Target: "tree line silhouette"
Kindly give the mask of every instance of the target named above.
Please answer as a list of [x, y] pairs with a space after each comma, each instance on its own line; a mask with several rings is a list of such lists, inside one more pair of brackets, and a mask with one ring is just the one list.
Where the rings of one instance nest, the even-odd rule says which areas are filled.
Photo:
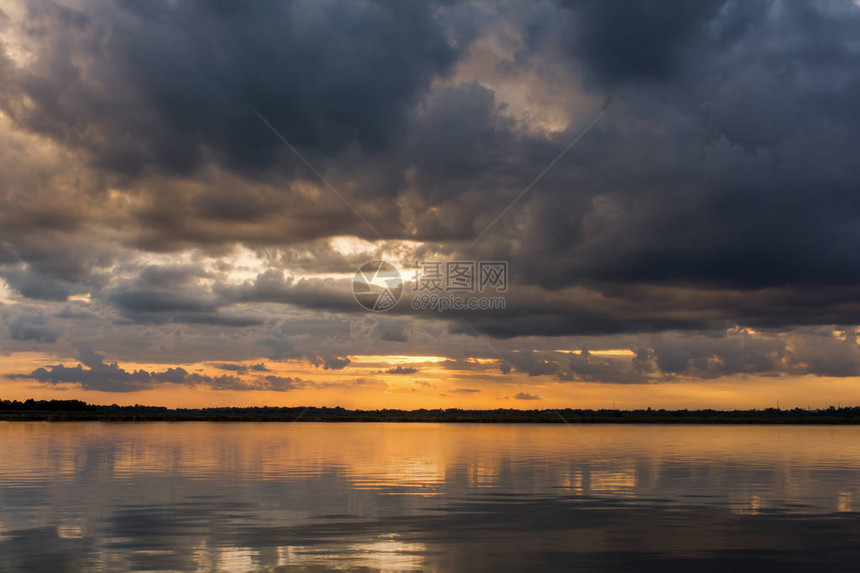
[[409, 422], [497, 423], [607, 423], [825, 423], [860, 424], [860, 407], [833, 407], [814, 409], [784, 409], [774, 408], [739, 410], [722, 410], [708, 409], [692, 410], [640, 409], [630, 410], [608, 409], [541, 409], [526, 410], [512, 409], [466, 410], [457, 408], [404, 410], [397, 409], [351, 410], [339, 407], [286, 407], [264, 406], [252, 407], [170, 408], [159, 406], [134, 405], [130, 406], [90, 404], [79, 400], [28, 400], [23, 401], [15, 400], [0, 400], [0, 420], [47, 420], [62, 421], [85, 420], [120, 421], [224, 421]]

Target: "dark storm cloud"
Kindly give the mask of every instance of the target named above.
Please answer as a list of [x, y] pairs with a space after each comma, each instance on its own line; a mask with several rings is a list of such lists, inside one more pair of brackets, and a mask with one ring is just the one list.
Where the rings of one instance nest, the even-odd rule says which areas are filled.
[[634, 285], [597, 284], [590, 288], [546, 290], [535, 288], [516, 288], [506, 293], [506, 311], [446, 312], [442, 317], [450, 319], [449, 330], [455, 333], [474, 333], [460, 319], [465, 317], [480, 333], [500, 338], [534, 335], [595, 335], [657, 332], [667, 330], [723, 330], [740, 324], [757, 328], [782, 329], [820, 324], [852, 325], [860, 323], [860, 308], [856, 303], [855, 288], [847, 286], [831, 287], [822, 286], [763, 288], [757, 290], [692, 288]]
[[260, 274], [253, 280], [246, 281], [240, 285], [217, 285], [213, 291], [224, 301], [237, 303], [264, 302], [293, 304], [309, 308], [332, 309], [351, 311], [356, 309], [356, 304], [351, 291], [352, 279], [334, 280], [311, 278], [296, 280], [277, 269], [270, 269]]
[[734, 331], [722, 336], [702, 334], [696, 335], [665, 333], [652, 336], [639, 352], [636, 359], [649, 362], [656, 372], [662, 372], [665, 376], [682, 375], [709, 378], [738, 374], [761, 374], [776, 373], [842, 377], [860, 375], [860, 348], [857, 343], [857, 333], [852, 329], [839, 335], [839, 331], [825, 328], [818, 328], [777, 335], [768, 332], [753, 334], [743, 331]]
[[848, 2], [730, 2], [630, 7], [629, 18], [617, 18], [620, 2], [570, 2], [578, 27], [589, 27], [584, 42], [591, 37], [620, 45], [573, 56], [570, 62], [591, 69], [605, 81], [596, 90], [617, 95], [605, 122], [577, 147], [567, 166], [548, 175], [533, 203], [523, 247], [521, 272], [550, 287], [575, 281], [630, 283], [724, 285], [752, 290], [767, 286], [857, 284], [860, 268], [851, 254], [858, 247], [857, 163], [851, 158], [860, 145], [858, 108], [849, 104], [860, 84], [860, 56], [851, 47], [860, 25], [858, 6]]
[[174, 322], [220, 326], [243, 327], [261, 325], [264, 321], [261, 317], [223, 313], [219, 311], [226, 303], [213, 294], [210, 289], [201, 283], [202, 279], [212, 278], [212, 274], [196, 265], [150, 265], [136, 270], [140, 273], [133, 279], [120, 281], [113, 287], [105, 291], [102, 296], [110, 303], [116, 306], [122, 316], [135, 323], [159, 323]]
[[860, 351], [856, 330], [841, 331], [825, 328], [804, 329], [790, 332], [758, 332], [735, 328], [725, 332], [665, 332], [636, 337], [629, 346], [629, 354], [606, 355], [584, 349], [571, 352], [549, 351], [532, 351], [504, 352], [504, 361], [496, 363], [495, 367], [505, 374], [553, 377], [562, 381], [638, 384], [675, 381], [682, 378], [709, 379], [748, 375], [778, 376], [783, 375], [807, 375], [837, 377], [851, 377], [860, 375]]
[[648, 377], [656, 372], [652, 362], [653, 351], [648, 348], [639, 350], [632, 360], [595, 356], [587, 350], [583, 350], [577, 353], [568, 353], [561, 361], [560, 367], [556, 374], [560, 380], [574, 380], [594, 382], [609, 381], [616, 383], [646, 383], [653, 379]]
[[610, 84], [634, 81], [669, 81], [684, 67], [696, 64], [697, 48], [709, 32], [708, 26], [721, 8], [740, 9], [735, 3], [724, 0], [671, 0], [658, 3], [630, 3], [623, 0], [560, 0], [559, 4], [572, 13], [568, 15], [571, 32], [567, 38], [572, 55], [583, 63], [589, 75], [596, 81]]
[[52, 343], [56, 341], [59, 336], [51, 326], [47, 318], [41, 313], [33, 314], [20, 314], [11, 321], [9, 325], [9, 332], [11, 340], [26, 341], [31, 341], [45, 343]]
[[20, 268], [3, 269], [2, 278], [25, 297], [42, 300], [65, 301], [76, 290], [74, 286], [64, 281], [54, 280], [31, 270]]
[[[529, 377], [544, 376], [563, 381], [591, 382], [617, 384], [642, 384], [669, 379], [680, 372], [659, 372], [653, 365], [653, 351], [644, 348], [633, 359], [625, 358], [595, 356], [587, 350], [567, 353], [530, 351], [508, 353], [497, 367], [505, 375], [525, 375]], [[686, 375], [689, 371], [685, 365], [683, 371]], [[705, 358], [713, 358], [712, 354]]]
[[484, 192], [494, 185], [508, 185], [512, 167], [523, 167], [519, 165], [506, 165], [506, 160], [515, 160], [524, 142], [513, 132], [514, 121], [502, 115], [492, 90], [474, 82], [446, 89], [421, 108], [413, 125], [413, 138], [410, 159], [416, 174], [414, 182], [421, 191], [421, 199], [433, 204], [460, 194], [470, 187], [481, 187]]
[[[208, 151], [236, 167], [253, 168], [271, 164], [284, 149], [251, 112], [252, 104], [302, 149], [328, 154], [355, 144], [372, 151], [386, 149], [403, 123], [405, 113], [429, 81], [451, 67], [457, 54], [447, 41], [431, 3], [304, 1], [262, 3], [234, 1], [216, 2], [119, 2], [83, 5], [75, 10], [44, 1], [31, 4], [26, 29], [41, 36], [42, 57], [24, 72], [7, 63], [2, 69], [7, 81], [2, 92], [4, 109], [22, 125], [92, 152], [104, 166], [133, 174], [150, 167], [185, 173], [199, 165]], [[32, 106], [20, 108], [16, 103], [20, 97], [28, 97]]]
[[[83, 389], [113, 392], [132, 392], [163, 383], [197, 386], [204, 385], [216, 390], [255, 390], [286, 391], [315, 385], [314, 383], [297, 378], [276, 376], [272, 375], [243, 378], [233, 375], [212, 376], [188, 371], [182, 367], [168, 368], [162, 371], [148, 371], [141, 369], [134, 371], [124, 369], [115, 362], [106, 364], [103, 355], [89, 350], [80, 350], [80, 363], [72, 367], [61, 365], [39, 368], [29, 373], [7, 375], [12, 379], [29, 379], [48, 384], [80, 384]], [[240, 373], [266, 371], [265, 367], [261, 370], [257, 364]]]
[[[10, 259], [6, 265], [0, 264], [0, 277], [26, 297], [39, 300], [54, 301], [65, 301], [70, 295], [85, 293], [103, 287], [109, 280], [109, 275], [104, 269], [110, 257], [98, 248], [89, 248], [81, 238], [70, 242], [58, 234], [50, 232], [42, 233], [36, 232], [33, 237], [16, 236], [16, 247], [10, 247]], [[0, 235], [8, 233], [14, 236], [16, 232], [27, 233], [28, 229], [19, 229], [14, 225], [0, 231]]]
[[[514, 366], [515, 369], [530, 376], [535, 376], [553, 374], [557, 371], [557, 366], [537, 352], [532, 351], [530, 352], [520, 352], [514, 353], [506, 362]], [[502, 367], [507, 368], [507, 364]]]
[[392, 342], [407, 342], [409, 339], [408, 329], [410, 324], [409, 320], [403, 319], [378, 318], [375, 322], [372, 334], [382, 340]]

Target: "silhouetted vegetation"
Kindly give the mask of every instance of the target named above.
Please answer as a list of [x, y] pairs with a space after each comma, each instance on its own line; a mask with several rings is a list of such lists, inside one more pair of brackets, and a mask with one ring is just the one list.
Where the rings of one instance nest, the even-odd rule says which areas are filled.
[[86, 420], [117, 421], [290, 421], [317, 422], [439, 422], [462, 423], [560, 423], [564, 420], [573, 423], [695, 423], [744, 424], [765, 423], [860, 424], [860, 407], [832, 407], [821, 409], [779, 409], [775, 408], [727, 411], [710, 409], [690, 410], [641, 409], [637, 410], [589, 409], [533, 410], [504, 409], [486, 410], [436, 409], [401, 410], [393, 409], [371, 410], [349, 410], [338, 407], [227, 407], [191, 409], [136, 405], [128, 406], [90, 404], [77, 400], [29, 400], [23, 401], [0, 400], [0, 420], [44, 420], [63, 421]]

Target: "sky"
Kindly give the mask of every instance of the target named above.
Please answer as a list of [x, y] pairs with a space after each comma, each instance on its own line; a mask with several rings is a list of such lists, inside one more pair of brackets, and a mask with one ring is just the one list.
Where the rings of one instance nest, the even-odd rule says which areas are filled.
[[[227, 405], [340, 406], [355, 408], [765, 408], [860, 404], [860, 106], [860, 5], [848, 0], [669, 0], [635, 3], [613, 0], [461, 1], [0, 0], [0, 399], [82, 399], [90, 402], [194, 407]], [[428, 268], [506, 262], [504, 287], [427, 293]], [[366, 310], [354, 293], [365, 281], [400, 298], [390, 308]], [[431, 294], [450, 300], [494, 299], [496, 306], [441, 309], [417, 305]], [[355, 272], [371, 261], [386, 261], [403, 279], [394, 283]]]

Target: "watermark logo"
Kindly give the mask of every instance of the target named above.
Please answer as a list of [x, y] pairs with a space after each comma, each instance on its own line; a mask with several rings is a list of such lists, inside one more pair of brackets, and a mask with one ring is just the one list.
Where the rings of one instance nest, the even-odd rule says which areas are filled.
[[501, 293], [507, 292], [508, 280], [508, 261], [478, 261], [456, 260], [454, 261], [424, 261], [415, 263], [415, 270], [413, 291], [424, 293], [472, 293], [490, 291]]
[[392, 264], [378, 260], [364, 264], [357, 270], [353, 283], [353, 293], [356, 300], [363, 308], [376, 312], [387, 311], [397, 304], [407, 287], [412, 296], [411, 305], [412, 310], [435, 310], [441, 312], [448, 310], [501, 310], [507, 308], [504, 296], [488, 296], [508, 292], [508, 263], [504, 261], [455, 260], [451, 261], [420, 261], [413, 264], [414, 274], [407, 284]]
[[358, 304], [367, 310], [377, 312], [384, 312], [394, 307], [401, 298], [404, 288], [403, 280], [396, 267], [384, 261], [376, 260], [365, 263], [356, 271], [353, 282], [353, 295]]

